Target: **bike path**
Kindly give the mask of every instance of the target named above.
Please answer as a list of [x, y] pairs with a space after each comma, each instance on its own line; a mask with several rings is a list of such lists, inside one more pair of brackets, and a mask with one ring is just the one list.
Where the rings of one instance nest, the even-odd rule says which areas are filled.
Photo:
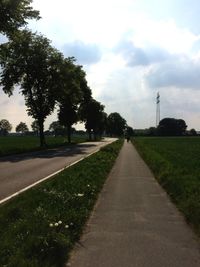
[[123, 147], [104, 187], [100, 195], [95, 208], [89, 220], [84, 233], [79, 243], [72, 253], [70, 260], [67, 265], [71, 267], [190, 267], [200, 267], [199, 241], [194, 233], [186, 223], [183, 217], [171, 201], [167, 195], [155, 179], [147, 166], [141, 158], [131, 143], [124, 143]]

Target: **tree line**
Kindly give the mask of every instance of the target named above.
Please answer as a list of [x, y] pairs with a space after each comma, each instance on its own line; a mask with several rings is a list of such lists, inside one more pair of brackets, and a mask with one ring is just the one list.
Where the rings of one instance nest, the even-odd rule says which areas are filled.
[[[84, 123], [90, 139], [91, 140], [93, 134], [95, 138], [106, 130], [109, 135], [122, 135], [127, 126], [124, 118], [118, 113], [112, 113], [108, 116], [104, 111], [105, 107], [99, 102], [93, 98], [91, 88], [87, 85], [86, 74], [81, 65], [76, 64], [75, 57], [69, 57], [65, 58], [63, 54], [55, 48], [51, 46], [51, 41], [41, 34], [31, 32], [29, 29], [25, 28], [28, 19], [40, 19], [39, 11], [34, 10], [31, 6], [32, 0], [12, 0], [6, 1], [4, 0], [0, 2], [0, 14], [1, 20], [0, 29], [0, 33], [6, 36], [8, 41], [0, 45], [0, 63], [1, 69], [0, 84], [4, 92], [10, 97], [13, 93], [13, 89], [17, 86], [24, 97], [28, 115], [32, 117], [38, 125], [40, 141], [41, 146], [45, 146], [44, 124], [45, 120], [57, 107], [58, 113], [58, 121], [61, 126], [66, 127], [67, 131], [68, 141], [71, 142], [71, 133], [72, 125], [79, 121]], [[21, 123], [18, 130], [26, 126]], [[2, 131], [2, 127], [0, 124], [0, 130]]]

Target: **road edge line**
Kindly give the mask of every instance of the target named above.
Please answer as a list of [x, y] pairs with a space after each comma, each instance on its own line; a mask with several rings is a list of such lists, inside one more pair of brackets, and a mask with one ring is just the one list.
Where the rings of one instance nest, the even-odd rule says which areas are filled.
[[73, 162], [68, 165], [67, 165], [61, 169], [45, 177], [30, 185], [24, 188], [9, 196], [1, 200], [0, 201], [0, 205], [17, 196], [31, 188], [41, 183], [46, 180], [47, 180], [61, 172], [70, 167], [85, 159], [90, 156], [98, 152], [101, 148], [100, 146], [100, 148], [85, 156], [86, 157], [79, 158], [81, 159], [74, 161], [76, 162]]

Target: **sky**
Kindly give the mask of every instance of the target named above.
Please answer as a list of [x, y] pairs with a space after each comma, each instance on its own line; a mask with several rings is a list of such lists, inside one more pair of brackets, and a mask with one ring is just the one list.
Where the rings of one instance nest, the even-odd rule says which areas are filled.
[[[160, 93], [160, 118], [170, 117], [185, 120], [189, 129], [194, 128], [200, 131], [200, 6], [199, 0], [83, 0], [59, 0], [55, 1], [43, 0], [33, 0], [33, 7], [39, 11], [42, 18], [38, 21], [31, 20], [28, 28], [43, 34], [52, 41], [52, 45], [61, 51], [66, 57], [73, 56], [77, 59], [77, 63], [82, 65], [87, 74], [88, 84], [92, 90], [94, 98], [104, 104], [106, 113], [117, 112], [126, 119], [128, 125], [136, 129], [148, 128], [156, 125], [156, 94]], [[20, 121], [26, 122], [29, 127], [33, 119], [27, 115], [23, 97], [16, 88], [14, 95], [10, 97], [0, 92], [1, 119], [7, 119], [13, 124], [13, 130]], [[45, 128], [48, 129], [49, 124], [57, 119], [56, 111], [45, 121]], [[84, 128], [78, 124], [76, 128]]]

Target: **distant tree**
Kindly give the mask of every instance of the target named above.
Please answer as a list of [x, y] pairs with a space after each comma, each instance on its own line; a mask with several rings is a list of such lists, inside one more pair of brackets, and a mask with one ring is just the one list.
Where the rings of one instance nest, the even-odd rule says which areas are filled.
[[147, 129], [147, 131], [146, 135], [152, 136], [156, 136], [158, 133], [157, 132], [157, 128], [155, 127], [151, 127]]
[[50, 134], [51, 133], [55, 134], [53, 135], [56, 136], [63, 136], [67, 134], [67, 130], [66, 127], [62, 126], [59, 121], [55, 121], [51, 123], [49, 127]]
[[2, 135], [6, 135], [12, 130], [12, 126], [9, 122], [8, 120], [4, 119], [3, 118], [0, 122], [0, 134]]
[[119, 113], [115, 112], [110, 114], [107, 119], [107, 133], [112, 136], [121, 136], [123, 135], [126, 128], [126, 120], [124, 118], [123, 119]]
[[81, 114], [84, 122], [85, 122], [85, 127], [87, 131], [89, 136], [89, 140], [92, 140], [92, 132], [93, 132], [95, 140], [96, 140], [98, 133], [99, 135], [101, 130], [102, 132], [102, 125], [103, 119], [105, 115], [104, 110], [104, 106], [99, 102], [92, 98], [91, 99], [84, 103], [85, 104], [80, 107], [82, 108], [80, 111]]
[[130, 137], [134, 136], [134, 131], [132, 127], [128, 126], [126, 128], [125, 134]]
[[189, 132], [190, 135], [193, 136], [197, 136], [197, 133], [195, 129], [193, 127]]
[[2, 53], [1, 52], [0, 63], [2, 68], [1, 81], [0, 85], [2, 85], [3, 91], [10, 96], [12, 95], [14, 86], [16, 85], [20, 86], [21, 93], [24, 95], [25, 101], [27, 108], [28, 115], [32, 116], [37, 121], [39, 126], [40, 146], [45, 146], [44, 127], [44, 122], [47, 116], [53, 112], [55, 106], [56, 96], [59, 90], [59, 68], [63, 58], [62, 54], [50, 46], [50, 41], [41, 35], [34, 34], [25, 30], [15, 34], [13, 40], [8, 43], [1, 45]]
[[17, 29], [27, 24], [28, 23], [27, 19], [39, 19], [39, 11], [34, 10], [31, 6], [32, 0], [1, 0], [0, 3], [0, 21], [1, 19], [0, 28], [0, 33], [5, 34], [8, 36], [12, 34]]
[[60, 124], [68, 128], [67, 129], [68, 142], [71, 143], [71, 131], [72, 125], [78, 121], [78, 108], [82, 100], [83, 94], [81, 87], [81, 80], [86, 78], [85, 77], [85, 73], [83, 71], [81, 66], [77, 65], [74, 64], [74, 58], [68, 58], [64, 60], [61, 70], [60, 80], [61, 84], [61, 88], [60, 93], [58, 96], [58, 103], [59, 109], [58, 116]]
[[99, 123], [98, 126], [97, 131], [100, 136], [102, 136], [104, 132], [105, 133], [106, 132], [107, 122], [107, 117], [108, 117], [107, 113], [103, 111], [103, 112], [100, 113]]
[[158, 132], [160, 135], [169, 136], [180, 136], [185, 134], [187, 126], [184, 120], [180, 119], [169, 118], [165, 118], [161, 120], [158, 126]]
[[38, 120], [34, 120], [31, 125], [32, 131], [38, 135], [39, 133], [39, 125], [37, 121]]
[[28, 132], [28, 126], [25, 124], [27, 123], [21, 122], [16, 126], [16, 132], [20, 132], [23, 133]]

